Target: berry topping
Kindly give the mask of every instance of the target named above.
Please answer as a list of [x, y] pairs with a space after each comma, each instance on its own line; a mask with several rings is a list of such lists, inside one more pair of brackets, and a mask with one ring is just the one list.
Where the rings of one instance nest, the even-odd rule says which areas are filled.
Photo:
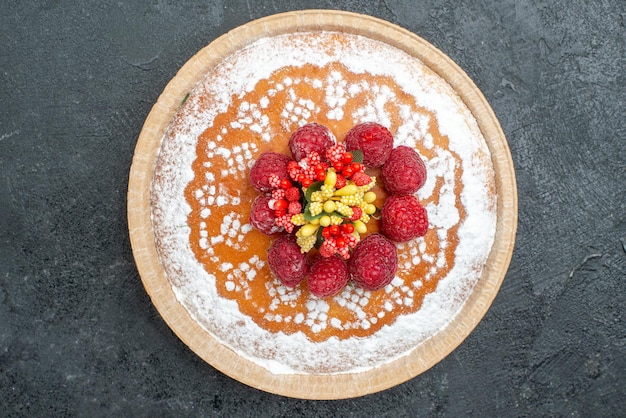
[[392, 150], [389, 157], [383, 166], [381, 175], [385, 188], [389, 194], [413, 194], [422, 187], [426, 179], [426, 168], [424, 163], [418, 153], [412, 148], [405, 146], [398, 146]]
[[346, 178], [342, 175], [337, 173], [336, 178], [335, 188], [340, 189], [346, 186], [347, 182]]
[[393, 280], [397, 267], [398, 260], [396, 246], [386, 238], [380, 234], [372, 234], [361, 241], [355, 248], [351, 257], [348, 262], [348, 267], [351, 279], [357, 284], [366, 289], [373, 290], [379, 289], [387, 285]]
[[304, 158], [312, 152], [316, 152], [321, 156], [325, 156], [326, 149], [334, 145], [335, 144], [335, 140], [329, 129], [322, 125], [315, 123], [309, 123], [297, 129], [291, 136], [289, 140], [289, 147], [293, 156], [296, 161], [299, 161]]
[[346, 150], [344, 144], [339, 143], [339, 144], [334, 145], [327, 149], [325, 155], [328, 160], [331, 164], [340, 163], [342, 168], [343, 166], [342, 162], [345, 154], [346, 154]]
[[284, 179], [288, 180], [287, 166], [291, 160], [288, 156], [270, 151], [262, 154], [260, 156], [255, 162], [250, 171], [250, 180], [255, 190], [261, 193], [265, 193], [270, 192], [274, 187], [270, 182], [270, 177], [272, 177], [272, 183], [275, 183], [277, 178], [279, 182]]
[[268, 251], [267, 261], [272, 274], [285, 285], [289, 287], [295, 287], [302, 281], [308, 272], [308, 268], [306, 256], [301, 251], [295, 239], [292, 235], [282, 235], [273, 241]]
[[380, 124], [372, 122], [367, 122], [355, 126], [346, 134], [345, 141], [345, 145], [348, 151], [357, 150], [362, 150], [363, 154], [363, 164], [369, 167], [379, 167], [386, 161], [390, 154], [393, 147], [393, 137], [389, 130]]
[[285, 191], [281, 189], [275, 189], [271, 191], [271, 196], [273, 200], [277, 200], [284, 199], [285, 197]]
[[394, 241], [401, 242], [407, 241], [426, 234], [428, 226], [427, 212], [414, 195], [393, 195], [386, 198], [381, 214], [381, 231], [390, 239]]
[[353, 181], [355, 185], [359, 186], [363, 186], [367, 185], [372, 181], [371, 177], [366, 174], [363, 172], [356, 172], [351, 176], [351, 180]]
[[285, 191], [284, 196], [289, 202], [299, 201], [300, 197], [300, 192], [298, 188], [296, 187], [292, 187], [286, 190]]
[[321, 298], [333, 296], [343, 289], [347, 285], [349, 278], [347, 263], [335, 255], [327, 258], [323, 257], [318, 257], [313, 263], [310, 270], [310, 274], [308, 278], [308, 287], [311, 293], [316, 296]]
[[274, 235], [282, 231], [282, 228], [276, 224], [276, 222], [274, 210], [269, 207], [270, 197], [261, 195], [257, 196], [252, 205], [249, 220], [250, 223], [254, 228], [267, 235]]
[[353, 208], [352, 206], [353, 213], [353, 215], [350, 219], [350, 220], [355, 221], [359, 220], [361, 217], [363, 213], [362, 209], [360, 207], [356, 206], [355, 206]]
[[[288, 234], [275, 240], [268, 252], [268, 263], [273, 274], [287, 286], [296, 286], [307, 274], [307, 261], [310, 251], [317, 248], [308, 282], [310, 293], [318, 297], [330, 297], [344, 288], [351, 277], [354, 282], [366, 289], [377, 290], [391, 282], [397, 269], [398, 258], [394, 241], [403, 242], [425, 234], [428, 227], [427, 213], [413, 194], [424, 184], [426, 177], [425, 165], [415, 150], [405, 146], [393, 147], [393, 138], [390, 132], [380, 124], [368, 122], [353, 127], [346, 136], [344, 143], [335, 143], [334, 137], [328, 129], [316, 123], [307, 124], [295, 131], [289, 139], [289, 146], [295, 159], [272, 152], [264, 152], [251, 168], [250, 179], [255, 189], [263, 194], [253, 202], [249, 224], [269, 236], [283, 231]], [[389, 194], [381, 212], [375, 205], [378, 198], [374, 190], [377, 178], [365, 173], [368, 168], [382, 166], [383, 183]], [[361, 235], [368, 233], [368, 222], [373, 218], [381, 220], [380, 231], [361, 240]]]
[[290, 201], [288, 205], [287, 211], [290, 215], [294, 215], [300, 213], [302, 209], [301, 203], [297, 201]]

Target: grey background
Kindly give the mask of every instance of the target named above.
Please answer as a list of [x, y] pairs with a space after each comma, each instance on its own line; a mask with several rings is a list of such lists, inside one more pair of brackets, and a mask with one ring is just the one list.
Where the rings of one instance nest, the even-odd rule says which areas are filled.
[[[624, 416], [626, 376], [626, 228], [625, 33], [626, 7], [624, 1], [512, 1], [232, 1], [146, 1], [128, 2], [3, 0], [0, 11], [0, 416]], [[479, 86], [497, 114], [509, 142], [515, 165], [519, 190], [519, 228], [514, 256], [501, 290], [481, 324], [457, 350], [423, 375], [383, 392], [352, 400], [315, 402], [290, 399], [261, 392], [230, 379], [202, 361], [172, 333], [151, 304], [135, 268], [126, 227], [126, 188], [132, 155], [142, 124], [161, 91], [184, 62], [219, 35], [252, 19], [297, 8], [335, 8], [365, 13], [394, 22], [425, 38], [457, 62]]]

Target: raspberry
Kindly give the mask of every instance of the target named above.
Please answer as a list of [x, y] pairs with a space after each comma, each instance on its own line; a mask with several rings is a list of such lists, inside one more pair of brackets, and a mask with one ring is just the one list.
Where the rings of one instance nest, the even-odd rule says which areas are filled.
[[274, 235], [281, 231], [281, 227], [275, 224], [275, 215], [274, 210], [269, 207], [268, 205], [271, 198], [267, 196], [258, 195], [252, 204], [249, 222], [254, 228], [267, 235]]
[[250, 171], [250, 180], [255, 190], [261, 193], [265, 193], [270, 192], [273, 188], [270, 183], [270, 176], [273, 174], [277, 176], [279, 180], [288, 179], [287, 166], [292, 159], [285, 155], [269, 151], [262, 154], [260, 156], [255, 162]]
[[327, 149], [335, 144], [334, 138], [329, 129], [322, 125], [315, 123], [309, 123], [297, 129], [290, 137], [288, 145], [295, 160], [299, 161], [304, 158], [313, 151], [317, 152], [321, 156], [325, 156]]
[[273, 241], [268, 251], [267, 261], [272, 274], [286, 286], [291, 287], [295, 287], [303, 280], [307, 273], [308, 269], [306, 255], [302, 253], [293, 235], [282, 235]]
[[282, 189], [276, 189], [272, 191], [271, 194], [272, 199], [277, 200], [285, 199], [285, 191]]
[[326, 156], [329, 162], [334, 163], [342, 161], [344, 156], [346, 153], [345, 146], [342, 144], [336, 144], [326, 150]]
[[389, 240], [380, 234], [372, 234], [359, 242], [356, 246], [348, 262], [348, 266], [350, 277], [355, 283], [368, 290], [377, 290], [389, 284], [394, 278], [398, 262], [396, 246]]
[[332, 256], [337, 252], [337, 248], [335, 239], [331, 237], [329, 237], [324, 240], [319, 249], [321, 256], [327, 258]]
[[381, 214], [381, 231], [390, 239], [394, 241], [401, 242], [407, 241], [426, 234], [428, 227], [428, 223], [427, 212], [414, 195], [393, 195], [386, 198]]
[[343, 188], [345, 185], [346, 187], [347, 182], [346, 178], [342, 175], [341, 174], [337, 174], [335, 187], [337, 190]]
[[292, 187], [288, 189], [286, 189], [284, 194], [284, 198], [290, 202], [299, 201], [300, 197], [300, 192], [298, 188], [296, 187]]
[[268, 177], [268, 182], [271, 188], [279, 188], [281, 183], [281, 180], [278, 175], [274, 174], [270, 174]]
[[[293, 215], [291, 214], [284, 213], [279, 216], [276, 217], [275, 223], [276, 225], [284, 228], [287, 233], [291, 233], [293, 231], [294, 225], [291, 220]], [[276, 210], [275, 213], [276, 215]]]
[[386, 161], [390, 154], [393, 147], [393, 136], [387, 128], [379, 124], [372, 122], [367, 122], [355, 126], [347, 132], [344, 142], [348, 151], [359, 149], [363, 151], [363, 164], [369, 167], [379, 167]]
[[383, 166], [381, 174], [384, 186], [388, 193], [393, 194], [413, 194], [424, 185], [426, 178], [426, 168], [424, 163], [418, 153], [412, 148], [405, 146], [398, 146], [392, 150], [389, 157]]
[[356, 221], [360, 219], [363, 213], [362, 209], [361, 208], [357, 206], [353, 206], [352, 208], [353, 212], [353, 216], [351, 217], [350, 218], [351, 221]]
[[311, 293], [316, 296], [321, 298], [333, 296], [342, 290], [347, 285], [349, 278], [347, 263], [335, 255], [330, 257], [318, 257], [313, 263], [310, 270], [310, 274], [308, 278], [308, 287]]
[[289, 203], [288, 208], [287, 210], [288, 214], [293, 215], [300, 213], [302, 210], [302, 206], [300, 202], [297, 201], [293, 201]]
[[359, 186], [363, 186], [367, 185], [372, 181], [371, 177], [366, 174], [363, 172], [357, 172], [352, 175], [350, 179], [354, 182], [355, 185]]

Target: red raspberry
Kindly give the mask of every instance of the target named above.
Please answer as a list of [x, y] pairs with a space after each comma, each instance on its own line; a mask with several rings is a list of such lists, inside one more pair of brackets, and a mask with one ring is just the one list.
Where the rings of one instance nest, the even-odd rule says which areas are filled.
[[426, 234], [428, 227], [428, 222], [427, 213], [425, 209], [414, 195], [392, 195], [386, 199], [381, 212], [381, 231], [390, 239], [394, 241], [401, 242], [407, 241]]
[[353, 212], [353, 216], [349, 219], [352, 221], [356, 221], [360, 219], [362, 215], [362, 210], [361, 208], [357, 206], [353, 206], [352, 208]]
[[346, 186], [347, 182], [346, 178], [342, 175], [341, 174], [337, 174], [335, 187], [336, 189], [340, 189]]
[[334, 145], [327, 149], [325, 154], [329, 162], [333, 163], [340, 162], [342, 161], [344, 156], [346, 152], [344, 144], [339, 143], [339, 144]]
[[288, 145], [295, 160], [299, 161], [314, 151], [318, 153], [321, 157], [326, 155], [326, 149], [334, 145], [335, 141], [334, 138], [329, 129], [322, 125], [315, 123], [309, 123], [297, 129], [290, 137]]
[[285, 191], [284, 197], [289, 201], [292, 202], [301, 200], [300, 199], [300, 192], [298, 188], [296, 187], [291, 187]]
[[291, 159], [286, 155], [270, 151], [262, 153], [258, 159], [255, 162], [250, 171], [250, 180], [255, 190], [261, 193], [265, 193], [270, 192], [273, 188], [270, 182], [270, 175], [275, 174], [280, 180], [284, 179], [288, 179], [287, 166]]
[[405, 146], [398, 146], [392, 150], [389, 157], [382, 167], [381, 175], [385, 189], [391, 194], [413, 194], [423, 186], [426, 180], [426, 168], [424, 163], [418, 153], [412, 148]]
[[336, 242], [334, 238], [330, 236], [330, 233], [328, 233], [329, 237], [325, 237], [325, 239], [322, 243], [319, 249], [319, 252], [322, 257], [330, 257], [334, 255], [337, 251], [337, 247]]
[[369, 167], [376, 167], [380, 166], [386, 161], [390, 154], [393, 147], [393, 137], [390, 131], [385, 127], [377, 123], [371, 122], [367, 122], [355, 126], [347, 132], [344, 142], [348, 151], [359, 149], [363, 151], [363, 164]]
[[299, 214], [302, 210], [302, 206], [300, 202], [296, 201], [293, 201], [289, 203], [288, 208], [287, 210], [288, 214], [292, 215]]
[[272, 190], [271, 195], [272, 199], [277, 200], [285, 199], [285, 191], [282, 189], [274, 189], [276, 190]]
[[376, 290], [384, 287], [392, 281], [395, 275], [397, 268], [398, 260], [396, 246], [389, 240], [382, 235], [377, 233], [368, 236], [357, 244], [348, 262], [348, 268], [350, 273], [350, 277], [355, 283], [368, 290]]
[[308, 278], [308, 287], [311, 293], [316, 296], [321, 298], [333, 296], [342, 290], [347, 285], [349, 278], [347, 263], [335, 255], [330, 257], [318, 257], [313, 263], [310, 270], [310, 274]]
[[355, 185], [359, 186], [363, 186], [367, 185], [372, 181], [371, 177], [366, 174], [363, 172], [356, 172], [351, 176], [351, 180], [353, 181]]
[[275, 211], [268, 206], [271, 197], [259, 195], [257, 196], [252, 205], [249, 218], [249, 222], [254, 228], [267, 235], [274, 235], [281, 231], [281, 227], [276, 225]]
[[306, 255], [301, 252], [294, 235], [282, 235], [273, 241], [268, 251], [267, 261], [272, 274], [286, 286], [291, 287], [297, 286], [305, 277], [308, 271]]
[[291, 221], [291, 219], [293, 215], [285, 213], [278, 215], [278, 211], [275, 211], [275, 216], [277, 216], [275, 222], [276, 225], [284, 228], [287, 233], [291, 233], [293, 231], [294, 225]]

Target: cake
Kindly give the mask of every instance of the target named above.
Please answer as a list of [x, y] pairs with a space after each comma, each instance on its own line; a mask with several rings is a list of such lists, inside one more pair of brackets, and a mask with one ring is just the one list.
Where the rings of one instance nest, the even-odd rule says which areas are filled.
[[[187, 95], [165, 132], [157, 157], [150, 192], [152, 224], [158, 257], [178, 302], [204, 330], [233, 352], [273, 374], [340, 374], [364, 372], [396, 360], [437, 334], [459, 313], [483, 272], [495, 238], [497, 198], [495, 178], [489, 149], [473, 115], [449, 84], [416, 58], [391, 45], [361, 35], [320, 30], [261, 37], [218, 63]], [[248, 182], [249, 169], [263, 152], [272, 151], [289, 155], [288, 138], [299, 126], [314, 122], [328, 127], [340, 143], [353, 125], [372, 121], [387, 127], [394, 135], [394, 146], [408, 146], [420, 152], [429, 176], [416, 196], [428, 212], [429, 228], [425, 236], [397, 244], [398, 264], [394, 280], [382, 289], [371, 291], [350, 284], [333, 298], [316, 298], [302, 285], [291, 289], [272, 276], [267, 264], [267, 251], [274, 237], [261, 234], [248, 223], [252, 203], [258, 194]], [[377, 190], [381, 205], [386, 192]]]

